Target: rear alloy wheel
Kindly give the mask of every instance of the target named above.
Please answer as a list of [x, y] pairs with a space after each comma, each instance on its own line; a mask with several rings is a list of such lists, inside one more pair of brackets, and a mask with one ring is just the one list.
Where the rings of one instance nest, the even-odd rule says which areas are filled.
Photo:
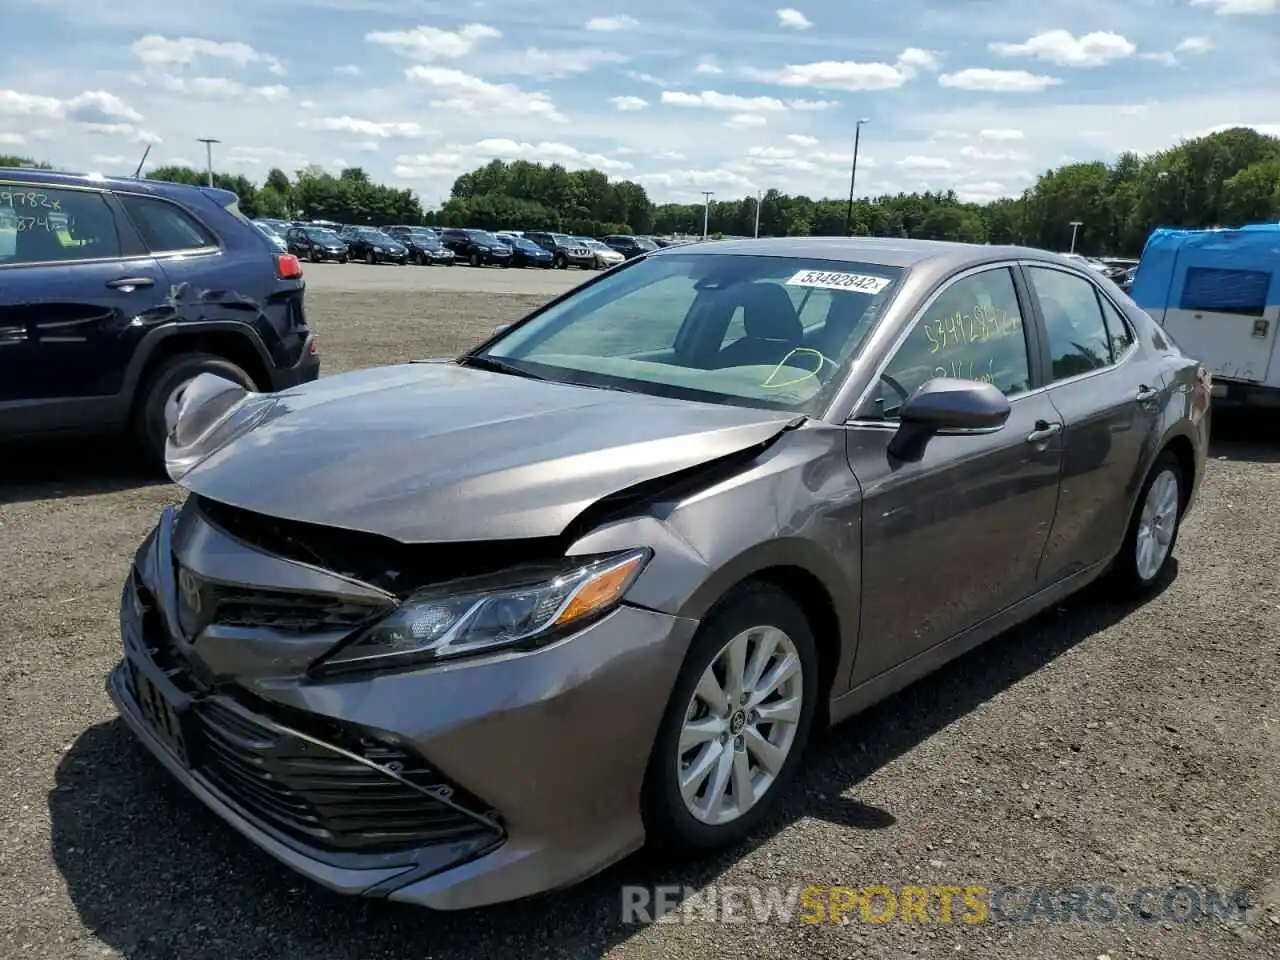
[[476, 252], [472, 252], [469, 260], [471, 267], [481, 267], [481, 260], [480, 255]]
[[1182, 471], [1177, 459], [1167, 450], [1158, 457], [1141, 489], [1122, 548], [1110, 572], [1111, 585], [1127, 597], [1138, 598], [1151, 592], [1168, 572], [1178, 535], [1185, 502]]
[[157, 469], [163, 470], [166, 433], [166, 413], [175, 410], [183, 391], [189, 383], [202, 373], [212, 373], [237, 383], [251, 391], [259, 389], [247, 372], [224, 358], [211, 354], [196, 352], [176, 355], [162, 360], [146, 380], [138, 397], [134, 418], [134, 437], [150, 464]]
[[365, 260], [368, 265], [375, 265], [377, 261], [376, 257], [373, 251], [371, 250], [367, 252]]
[[752, 584], [729, 595], [705, 621], [693, 642], [674, 689], [654, 749], [645, 783], [645, 815], [648, 832], [659, 844], [680, 849], [705, 849], [736, 844], [759, 824], [794, 771], [808, 737], [818, 693], [816, 645], [806, 617], [786, 592], [766, 584]]

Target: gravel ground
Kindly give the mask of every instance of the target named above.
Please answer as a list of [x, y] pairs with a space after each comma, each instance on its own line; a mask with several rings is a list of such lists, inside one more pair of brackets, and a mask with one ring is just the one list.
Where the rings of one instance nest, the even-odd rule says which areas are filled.
[[[822, 957], [1193, 958], [1280, 957], [1280, 590], [1276, 574], [1280, 525], [1280, 443], [1252, 443], [1250, 436], [1280, 437], [1276, 418], [1221, 418], [1200, 507], [1183, 529], [1177, 574], [1162, 593], [1138, 609], [1119, 608], [1085, 595], [998, 640], [817, 741], [777, 820], [748, 846], [713, 861], [681, 866], [639, 855], [580, 887], [549, 897], [464, 916], [338, 899], [274, 864], [178, 789], [114, 718], [102, 681], [118, 656], [114, 611], [127, 560], [175, 488], [140, 483], [109, 442], [10, 448], [0, 503], [0, 957], [264, 958], [689, 957]], [[1110, 885], [1121, 891], [1180, 883], [1249, 890], [1254, 903], [1246, 922], [891, 923], [780, 923], [633, 925], [620, 920], [620, 885], [791, 885]], [[328, 372], [456, 351], [583, 276], [577, 273], [347, 267], [310, 268], [310, 305]]]

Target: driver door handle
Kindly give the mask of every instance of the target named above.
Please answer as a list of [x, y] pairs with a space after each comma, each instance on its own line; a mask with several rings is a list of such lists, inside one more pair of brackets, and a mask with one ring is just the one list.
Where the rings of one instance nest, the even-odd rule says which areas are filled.
[[1138, 389], [1135, 399], [1140, 404], [1146, 404], [1155, 400], [1160, 392], [1156, 389], [1143, 385]]
[[1026, 437], [1026, 442], [1030, 444], [1035, 444], [1042, 443], [1056, 436], [1062, 431], [1063, 427], [1062, 423], [1058, 422], [1050, 423], [1042, 420], [1036, 422], [1035, 429]]
[[117, 289], [127, 293], [135, 289], [154, 286], [155, 281], [149, 277], [126, 277], [107, 281], [106, 286], [112, 289]]

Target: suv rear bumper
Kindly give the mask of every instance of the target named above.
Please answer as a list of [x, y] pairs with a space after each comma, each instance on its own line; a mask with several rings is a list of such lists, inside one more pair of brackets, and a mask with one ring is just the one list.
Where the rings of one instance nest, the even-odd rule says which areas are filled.
[[298, 361], [290, 367], [270, 367], [271, 388], [274, 392], [319, 379], [320, 360], [314, 334], [308, 334]]

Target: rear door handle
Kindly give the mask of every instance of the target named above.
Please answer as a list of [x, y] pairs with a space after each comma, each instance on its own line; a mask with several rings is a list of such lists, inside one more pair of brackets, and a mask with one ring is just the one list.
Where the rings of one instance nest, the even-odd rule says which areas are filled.
[[1036, 429], [1027, 436], [1026, 442], [1030, 444], [1042, 443], [1056, 436], [1062, 431], [1063, 427], [1061, 423], [1050, 423], [1043, 421], [1037, 421], [1036, 425]]
[[108, 288], [120, 290], [126, 292], [130, 292], [135, 289], [154, 286], [155, 280], [149, 277], [127, 277], [111, 280], [105, 283]]
[[1140, 404], [1146, 404], [1152, 402], [1158, 397], [1159, 393], [1157, 389], [1142, 385], [1138, 390], [1135, 399]]

